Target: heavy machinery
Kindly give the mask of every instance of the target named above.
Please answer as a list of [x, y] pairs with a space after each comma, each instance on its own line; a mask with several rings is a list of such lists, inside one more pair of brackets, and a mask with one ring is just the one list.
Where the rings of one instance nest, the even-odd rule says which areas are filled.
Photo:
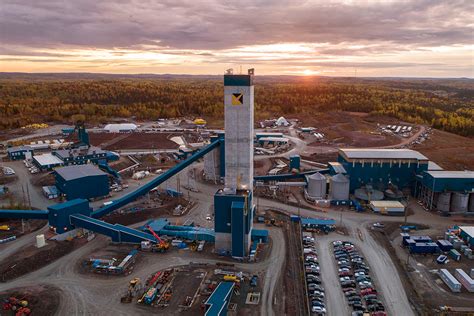
[[0, 231], [10, 231], [10, 226], [6, 225], [0, 225]]
[[130, 280], [127, 292], [122, 298], [121, 296], [121, 303], [130, 303], [132, 300], [137, 294], [141, 289], [141, 283], [139, 278], [135, 278], [131, 280]]
[[150, 225], [146, 226], [146, 227], [156, 239], [159, 242], [150, 250], [155, 251], [162, 252], [162, 253], [168, 250], [170, 246], [171, 245], [167, 242], [162, 240], [154, 231], [151, 227]]

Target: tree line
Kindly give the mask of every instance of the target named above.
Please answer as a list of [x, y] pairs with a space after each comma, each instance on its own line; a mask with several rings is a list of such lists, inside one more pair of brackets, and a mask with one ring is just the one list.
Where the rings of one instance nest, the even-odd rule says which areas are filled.
[[[0, 81], [0, 129], [9, 129], [21, 127], [33, 123], [49, 122], [70, 123], [74, 115], [79, 114], [85, 115], [87, 122], [93, 124], [106, 122], [112, 118], [134, 118], [138, 120], [150, 120], [186, 116], [202, 116], [208, 118], [223, 118], [223, 93], [222, 78], [168, 78], [166, 79], [112, 79], [26, 80], [4, 79]], [[266, 80], [257, 81], [255, 88], [256, 119], [301, 113], [312, 115], [325, 111], [342, 111], [363, 112], [391, 116], [407, 122], [425, 124], [460, 135], [474, 136], [474, 88], [464, 82], [457, 87], [453, 82], [443, 86], [434, 83], [431, 92], [429, 82], [415, 82], [411, 84], [406, 79], [402, 83], [373, 80], [339, 80], [319, 78], [318, 79]]]

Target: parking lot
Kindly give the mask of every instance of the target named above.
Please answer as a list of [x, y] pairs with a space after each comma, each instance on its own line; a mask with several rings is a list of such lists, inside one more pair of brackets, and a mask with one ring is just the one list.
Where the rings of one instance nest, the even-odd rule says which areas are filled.
[[353, 316], [363, 315], [368, 312], [375, 316], [380, 316], [387, 315], [385, 312], [385, 307], [378, 294], [373, 280], [370, 275], [370, 268], [366, 263], [364, 258], [353, 243], [346, 241], [333, 241], [332, 244], [334, 257], [340, 284], [345, 297], [345, 301], [352, 311]]
[[303, 233], [302, 241], [303, 245], [304, 264], [306, 292], [308, 297], [309, 309], [313, 315], [325, 315], [327, 312], [325, 298], [325, 292], [321, 278], [321, 272], [319, 263], [317, 250], [315, 244], [315, 239], [311, 233]]

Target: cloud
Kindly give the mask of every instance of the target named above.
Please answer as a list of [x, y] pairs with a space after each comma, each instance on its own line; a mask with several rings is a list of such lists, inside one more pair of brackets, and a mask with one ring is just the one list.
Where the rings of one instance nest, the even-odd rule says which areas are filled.
[[0, 16], [0, 35], [3, 43], [9, 44], [38, 46], [69, 45], [105, 48], [122, 47], [144, 44], [166, 46], [185, 49], [224, 49], [238, 46], [284, 42], [324, 42], [331, 43], [388, 41], [405, 45], [431, 46], [472, 43], [472, 14], [474, 6], [472, 1], [459, 1], [419, 0], [384, 3], [365, 1], [361, 4], [347, 4], [330, 1], [247, 1], [229, 2], [207, 0], [201, 1], [164, 1], [142, 0], [118, 1], [114, 0], [96, 1], [89, 0], [73, 1], [50, 0], [32, 1], [4, 0], [1, 5]]
[[[438, 47], [464, 47], [472, 44], [474, 1], [444, 0], [374, 1], [326, 0], [311, 1], [295, 0], [243, 0], [239, 1], [197, 0], [100, 0], [46, 0], [38, 1], [16, 0], [3, 0], [0, 6], [0, 56], [10, 56], [72, 58], [68, 52], [74, 52], [74, 56], [88, 56], [88, 52], [108, 50], [107, 56], [126, 58], [132, 50], [154, 53], [166, 60], [165, 55], [177, 56], [178, 61], [227, 63], [234, 62], [268, 62], [308, 60], [308, 66], [316, 57], [320, 60], [339, 56], [362, 57], [410, 56], [413, 51], [431, 52]], [[267, 51], [259, 54], [258, 49], [281, 43], [304, 46], [310, 50], [289, 52], [285, 57], [284, 52]], [[384, 60], [373, 63], [382, 66], [390, 62]], [[254, 48], [251, 52], [244, 51], [247, 47]], [[405, 59], [402, 64], [413, 64]]]

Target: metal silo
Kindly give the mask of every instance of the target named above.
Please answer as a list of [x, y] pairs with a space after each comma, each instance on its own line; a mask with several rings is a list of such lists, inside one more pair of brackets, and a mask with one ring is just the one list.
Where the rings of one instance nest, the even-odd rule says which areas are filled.
[[450, 207], [451, 193], [449, 192], [445, 192], [439, 194], [437, 202], [437, 209], [440, 211], [444, 212], [448, 212], [450, 211]]
[[469, 212], [474, 212], [474, 193], [471, 193], [470, 196], [469, 208]]
[[333, 200], [347, 200], [349, 199], [349, 195], [350, 183], [348, 178], [342, 174], [339, 173], [330, 178], [330, 199]]
[[456, 192], [452, 194], [451, 203], [451, 212], [467, 212], [468, 209], [469, 195], [468, 193], [464, 193]]
[[310, 197], [315, 198], [324, 198], [326, 194], [326, 185], [327, 181], [325, 176], [320, 173], [315, 173], [315, 174], [308, 176], [307, 177], [307, 192]]

